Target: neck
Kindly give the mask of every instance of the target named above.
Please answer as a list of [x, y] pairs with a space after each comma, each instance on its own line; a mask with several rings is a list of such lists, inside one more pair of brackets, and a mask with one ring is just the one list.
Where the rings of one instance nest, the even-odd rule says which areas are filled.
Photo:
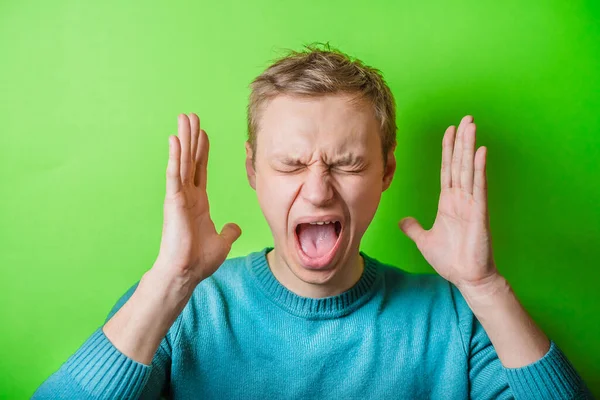
[[300, 278], [295, 274], [286, 261], [282, 258], [275, 248], [267, 254], [267, 260], [270, 270], [278, 281], [286, 288], [299, 296], [311, 298], [319, 298], [335, 296], [348, 290], [356, 284], [361, 278], [364, 268], [364, 260], [358, 251], [354, 252], [351, 258], [344, 265], [338, 266], [332, 276], [324, 282], [312, 282], [306, 281]]

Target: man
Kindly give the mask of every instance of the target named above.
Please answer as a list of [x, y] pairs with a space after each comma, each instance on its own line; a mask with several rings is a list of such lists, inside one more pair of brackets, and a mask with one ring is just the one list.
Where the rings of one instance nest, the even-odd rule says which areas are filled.
[[414, 274], [383, 264], [359, 250], [361, 239], [395, 173], [395, 108], [393, 96], [378, 71], [335, 51], [313, 47], [279, 59], [252, 83], [248, 109], [247, 174], [272, 233], [275, 247], [226, 261], [232, 244], [241, 234], [241, 229], [231, 222], [217, 232], [210, 216], [206, 190], [209, 141], [196, 114], [178, 116], [178, 136], [170, 136], [162, 241], [156, 262], [114, 307], [107, 320], [34, 394], [34, 398], [190, 398], [415, 399], [580, 398], [591, 397], [584, 383], [559, 348], [532, 321], [497, 268], [492, 254], [487, 205], [486, 147], [475, 150], [475, 125], [471, 116], [465, 116], [457, 128], [450, 126], [443, 135], [440, 200], [437, 217], [431, 230], [424, 230], [414, 218], [404, 218], [399, 225], [440, 275]]

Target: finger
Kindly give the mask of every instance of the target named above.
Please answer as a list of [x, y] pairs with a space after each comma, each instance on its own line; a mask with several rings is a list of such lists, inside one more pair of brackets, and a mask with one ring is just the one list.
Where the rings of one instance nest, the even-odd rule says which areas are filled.
[[237, 224], [231, 223], [227, 223], [222, 229], [220, 234], [221, 238], [222, 236], [230, 247], [241, 235], [241, 229]]
[[181, 164], [180, 168], [181, 176], [181, 181], [183, 185], [189, 183], [191, 179], [191, 166], [190, 143], [190, 135], [191, 137], [190, 128], [190, 122], [188, 117], [184, 114], [180, 114], [178, 118], [179, 125], [178, 130], [181, 147]]
[[475, 171], [474, 172], [474, 183], [473, 194], [475, 201], [486, 206], [487, 208], [487, 179], [486, 175], [487, 153], [487, 149], [485, 146], [481, 146], [477, 151], [475, 155], [474, 162]]
[[202, 190], [206, 190], [207, 180], [207, 169], [209, 149], [209, 142], [208, 137], [205, 131], [201, 128], [198, 141], [198, 157], [196, 163], [196, 167], [194, 184]]
[[410, 239], [414, 241], [418, 248], [419, 246], [422, 235], [425, 231], [420, 224], [415, 218], [411, 217], [407, 217], [402, 219], [399, 223], [400, 228]]
[[460, 172], [462, 156], [462, 141], [464, 128], [466, 124], [470, 123], [472, 118], [467, 115], [461, 119], [457, 132], [453, 148], [452, 169], [452, 187], [461, 188], [460, 176]]
[[451, 126], [447, 128], [447, 129], [443, 137], [442, 144], [442, 155], [441, 178], [441, 187], [442, 189], [451, 187], [452, 180], [451, 169], [451, 163], [453, 150], [453, 146], [456, 132], [456, 126]]
[[473, 180], [474, 168], [473, 163], [474, 159], [476, 136], [476, 125], [473, 123], [469, 123], [465, 128], [463, 135], [463, 149], [461, 165], [461, 175], [460, 179], [462, 188], [468, 193], [472, 194], [473, 190]]
[[173, 195], [177, 193], [181, 190], [180, 171], [180, 146], [179, 139], [174, 135], [169, 135], [169, 158], [167, 168], [167, 178], [166, 189], [167, 195]]
[[[190, 121], [191, 135], [190, 154], [191, 152], [192, 173], [194, 173], [196, 164], [197, 156], [197, 152], [199, 132], [199, 128], [200, 122], [198, 116], [193, 113], [189, 113], [188, 117]], [[189, 179], [193, 181], [195, 179], [193, 176]]]

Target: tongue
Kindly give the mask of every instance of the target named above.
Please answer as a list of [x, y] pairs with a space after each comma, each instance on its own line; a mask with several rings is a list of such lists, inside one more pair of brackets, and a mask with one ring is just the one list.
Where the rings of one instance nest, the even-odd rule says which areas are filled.
[[305, 254], [312, 258], [318, 258], [328, 253], [334, 246], [337, 240], [334, 223], [320, 225], [304, 224], [299, 224], [298, 236], [301, 247]]

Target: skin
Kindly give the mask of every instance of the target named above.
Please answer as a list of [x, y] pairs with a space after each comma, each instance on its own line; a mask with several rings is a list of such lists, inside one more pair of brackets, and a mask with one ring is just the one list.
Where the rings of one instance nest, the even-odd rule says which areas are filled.
[[[389, 152], [387, 166], [384, 170], [379, 125], [370, 106], [363, 101], [355, 103], [348, 94], [303, 98], [295, 96], [281, 95], [270, 101], [260, 118], [254, 162], [251, 144], [246, 143], [246, 168], [250, 185], [255, 189], [261, 209], [270, 227], [274, 242], [274, 250], [268, 253], [268, 262], [276, 278], [285, 286], [301, 296], [314, 298], [332, 296], [345, 291], [356, 283], [362, 274], [363, 261], [359, 254], [360, 241], [372, 219], [380, 201], [381, 195], [391, 184], [396, 165], [393, 149]], [[341, 245], [332, 263], [324, 269], [317, 270], [305, 267], [299, 258], [295, 245], [296, 220], [302, 217], [329, 214], [343, 216], [343, 227], [340, 239]]]
[[[360, 240], [375, 212], [382, 192], [389, 187], [395, 168], [393, 149], [388, 155], [388, 168], [383, 168], [376, 126], [368, 107], [356, 107], [341, 95], [301, 100], [282, 96], [269, 104], [260, 122], [255, 169], [251, 164], [251, 151], [248, 145], [246, 166], [250, 183], [256, 190], [260, 205], [273, 232], [275, 247], [268, 261], [277, 279], [291, 290], [304, 295], [319, 297], [336, 294], [352, 286], [360, 276], [363, 267], [358, 252]], [[550, 342], [523, 308], [509, 284], [499, 272], [493, 259], [487, 206], [486, 147], [475, 150], [475, 125], [471, 116], [464, 116], [457, 130], [453, 125], [446, 130], [442, 142], [441, 190], [436, 219], [431, 229], [426, 230], [412, 217], [404, 218], [398, 225], [417, 246], [425, 258], [439, 274], [458, 288], [490, 338], [502, 364], [509, 368], [519, 368], [538, 360], [548, 352]], [[180, 114], [178, 118], [178, 136], [169, 136], [169, 154], [162, 240], [158, 257], [150, 270], [145, 273], [133, 295], [103, 327], [104, 335], [124, 354], [134, 360], [149, 365], [160, 343], [200, 282], [218, 269], [241, 233], [238, 225], [229, 222], [218, 233], [210, 216], [206, 187], [209, 142], [197, 116]], [[298, 263], [290, 245], [292, 228], [290, 222], [299, 217], [325, 210], [342, 214], [347, 232], [339, 256], [323, 271], [308, 270]], [[366, 166], [359, 172], [350, 175], [333, 167], [340, 156], [349, 151], [362, 155]], [[299, 172], [282, 172], [281, 155], [294, 156]]]
[[425, 230], [414, 217], [406, 217], [399, 222], [399, 227], [416, 245], [430, 265], [442, 276], [458, 288], [488, 335], [503, 365], [508, 368], [518, 368], [537, 361], [546, 354], [550, 347], [549, 339], [534, 322], [520, 303], [508, 282], [500, 273], [494, 261], [488, 211], [486, 165], [487, 148], [483, 146], [476, 150], [476, 126], [471, 115], [463, 117], [458, 127], [449, 126], [442, 139], [442, 163], [440, 177], [441, 189], [436, 218], [431, 229]]

